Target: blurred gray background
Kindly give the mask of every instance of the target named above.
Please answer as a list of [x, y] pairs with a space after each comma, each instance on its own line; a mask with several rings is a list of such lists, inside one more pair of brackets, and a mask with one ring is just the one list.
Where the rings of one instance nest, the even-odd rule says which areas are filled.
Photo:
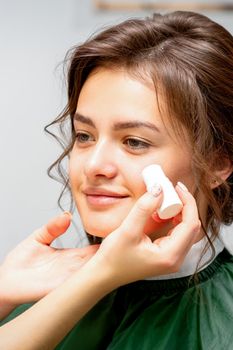
[[[113, 24], [127, 18], [148, 15], [152, 11], [97, 11], [90, 0], [33, 0], [0, 0], [0, 123], [0, 153], [1, 165], [0, 198], [0, 233], [1, 237], [0, 250], [0, 260], [20, 241], [46, 222], [60, 211], [57, 204], [57, 199], [61, 189], [61, 185], [50, 179], [46, 173], [47, 168], [55, 159], [59, 155], [60, 149], [54, 140], [45, 135], [43, 128], [46, 124], [53, 120], [65, 105], [66, 95], [63, 76], [62, 61], [68, 49], [72, 46], [84, 40], [94, 31], [105, 25]], [[233, 11], [199, 11], [220, 23], [233, 33]], [[65, 237], [58, 245], [65, 246], [72, 246], [78, 244], [78, 231], [82, 231], [78, 218], [74, 220], [78, 226], [72, 225]], [[224, 3], [224, 1], [215, 1], [215, 3]], [[233, 5], [233, 1], [227, 2]]]

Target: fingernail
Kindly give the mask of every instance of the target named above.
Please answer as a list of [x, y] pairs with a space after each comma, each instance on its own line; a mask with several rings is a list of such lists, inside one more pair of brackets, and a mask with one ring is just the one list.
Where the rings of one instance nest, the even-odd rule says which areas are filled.
[[182, 190], [185, 192], [188, 192], [188, 190], [186, 186], [181, 182], [177, 182], [177, 184], [180, 188]]
[[160, 184], [157, 184], [151, 187], [149, 192], [155, 197], [158, 197], [162, 190], [162, 188]]

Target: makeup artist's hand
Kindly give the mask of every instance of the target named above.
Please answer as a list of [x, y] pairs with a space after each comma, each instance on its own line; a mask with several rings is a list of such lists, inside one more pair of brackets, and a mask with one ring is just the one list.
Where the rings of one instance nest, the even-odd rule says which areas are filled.
[[36, 230], [27, 238], [16, 246], [6, 257], [0, 268], [0, 306], [5, 304], [15, 306], [19, 304], [36, 301], [44, 296], [63, 282], [75, 271], [79, 269], [84, 264], [94, 255], [98, 248], [98, 245], [85, 247], [80, 249], [57, 249], [50, 246], [53, 241], [67, 230], [71, 221], [71, 214], [65, 213], [60, 216], [53, 218], [44, 226]]
[[147, 192], [139, 199], [119, 228], [105, 238], [96, 254], [90, 261], [90, 263], [95, 262], [99, 266], [98, 271], [105, 269], [114, 288], [124, 284], [148, 277], [176, 272], [178, 271], [184, 259], [191, 247], [200, 237], [201, 224], [198, 216], [198, 212], [195, 200], [191, 193], [182, 186], [177, 185], [176, 190], [183, 204], [182, 214], [174, 220], [174, 228], [169, 231], [166, 236], [159, 238], [152, 242], [150, 238], [144, 233], [144, 227], [147, 220], [160, 205], [162, 198], [161, 192], [155, 197]]

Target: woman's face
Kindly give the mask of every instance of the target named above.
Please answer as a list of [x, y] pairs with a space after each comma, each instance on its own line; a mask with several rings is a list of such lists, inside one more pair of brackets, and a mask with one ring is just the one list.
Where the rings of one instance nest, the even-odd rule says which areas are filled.
[[[127, 215], [137, 200], [146, 190], [141, 173], [144, 167], [153, 163], [161, 165], [165, 173], [175, 185], [178, 181], [182, 181], [189, 189], [193, 187], [193, 180], [190, 162], [191, 157], [184, 142], [177, 142], [169, 123], [163, 124], [158, 108], [154, 89], [131, 77], [124, 71], [101, 68], [92, 73], [85, 83], [81, 91], [74, 120], [74, 126], [77, 137], [70, 155], [69, 174], [72, 193], [86, 232], [96, 236], [104, 237], [118, 227]], [[157, 228], [156, 224], [152, 219], [148, 219], [146, 234], [152, 234]]]

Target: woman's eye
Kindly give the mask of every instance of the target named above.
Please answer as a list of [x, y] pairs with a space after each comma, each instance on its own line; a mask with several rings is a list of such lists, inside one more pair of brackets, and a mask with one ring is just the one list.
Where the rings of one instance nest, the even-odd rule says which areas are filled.
[[82, 132], [78, 132], [76, 135], [76, 139], [78, 143], [86, 143], [92, 141], [93, 141], [93, 137], [90, 134]]
[[150, 144], [146, 142], [139, 139], [133, 138], [129, 138], [125, 140], [124, 143], [125, 144], [130, 148], [134, 150], [137, 150], [146, 149], [150, 147]]

